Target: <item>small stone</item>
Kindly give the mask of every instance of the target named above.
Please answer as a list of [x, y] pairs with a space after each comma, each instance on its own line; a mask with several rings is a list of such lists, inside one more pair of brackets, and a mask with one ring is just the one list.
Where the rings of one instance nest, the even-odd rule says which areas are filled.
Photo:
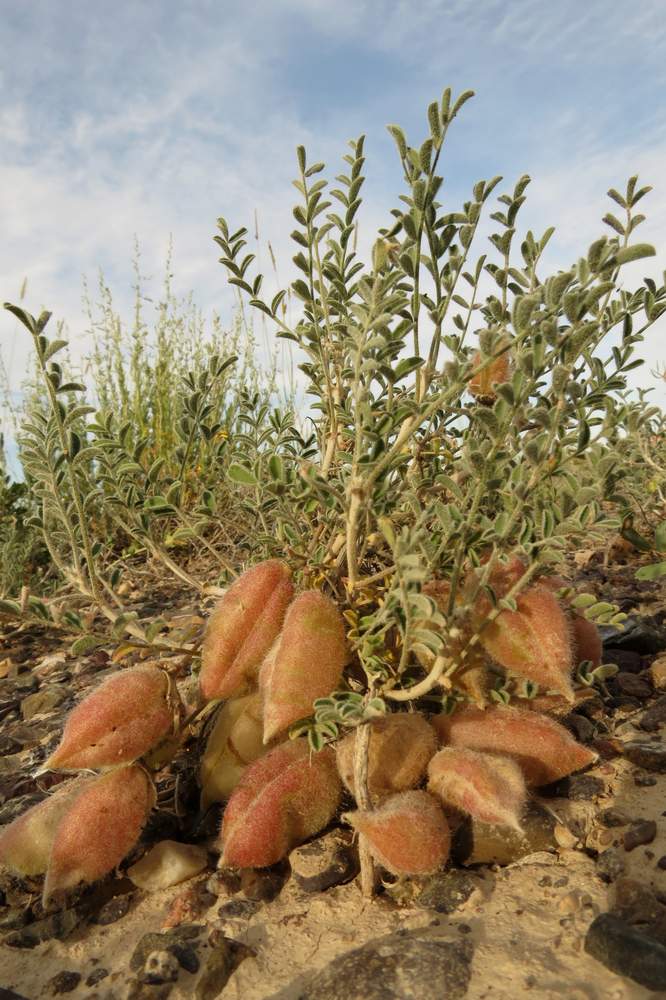
[[97, 969], [90, 973], [85, 982], [88, 987], [93, 987], [95, 986], [109, 975], [109, 971], [103, 967]]
[[624, 834], [623, 843], [626, 851], [632, 851], [637, 847], [642, 845], [651, 843], [655, 838], [657, 830], [657, 826], [655, 820], [644, 820], [636, 823]]
[[604, 794], [605, 786], [603, 780], [592, 775], [574, 775], [563, 779], [547, 787], [548, 794], [565, 797], [572, 801], [591, 801]]
[[227, 920], [231, 919], [236, 920], [250, 919], [259, 909], [261, 905], [259, 901], [246, 899], [236, 899], [230, 901], [222, 906], [217, 912], [219, 918], [223, 920]]
[[565, 850], [573, 850], [580, 840], [573, 831], [567, 826], [556, 822], [554, 830], [554, 838], [558, 846]]
[[67, 696], [67, 692], [61, 688], [48, 686], [35, 693], [28, 696], [21, 701], [21, 714], [24, 720], [32, 719], [35, 716], [52, 710], [61, 704]]
[[650, 683], [642, 677], [632, 673], [620, 671], [614, 679], [615, 684], [622, 693], [642, 700], [650, 697], [652, 693], [652, 689]]
[[150, 933], [144, 934], [137, 944], [130, 959], [130, 970], [137, 972], [143, 970], [150, 954], [157, 951], [167, 951], [174, 956], [182, 968], [191, 973], [197, 972], [199, 968], [199, 961], [195, 949], [189, 942], [195, 939], [200, 935], [202, 928], [198, 925], [184, 925], [162, 933]]
[[151, 952], [146, 959], [143, 971], [140, 977], [143, 982], [154, 984], [162, 984], [176, 981], [179, 974], [179, 963], [174, 954], [165, 950]]
[[666, 944], [666, 908], [657, 898], [651, 888], [631, 878], [621, 878], [615, 886], [613, 912], [631, 925], [640, 925], [645, 932]]
[[558, 848], [555, 833], [556, 821], [551, 813], [535, 802], [530, 802], [521, 820], [523, 829], [522, 834], [510, 828], [484, 823], [475, 819], [470, 819], [463, 822], [455, 832], [452, 844], [452, 856], [454, 860], [467, 866], [479, 864], [495, 864], [506, 865], [535, 852], [546, 851], [554, 851]]
[[640, 653], [630, 650], [611, 648], [604, 648], [603, 655], [603, 662], [615, 664], [619, 668], [620, 672], [628, 672], [636, 674], [642, 670], [642, 661]]
[[655, 690], [666, 690], [666, 657], [662, 656], [653, 661], [647, 671], [649, 675]]
[[80, 973], [73, 971], [67, 971], [63, 970], [57, 974], [48, 981], [47, 986], [53, 995], [65, 994], [71, 992], [77, 988], [81, 979]]
[[624, 749], [624, 755], [630, 762], [647, 771], [659, 773], [666, 773], [666, 746], [662, 744], [649, 743], [642, 741], [633, 741], [625, 744]]
[[358, 854], [352, 847], [347, 836], [342, 831], [334, 830], [323, 836], [293, 850], [289, 856], [292, 876], [300, 890], [309, 893], [315, 893], [325, 891], [331, 887], [351, 881], [359, 872]]
[[186, 880], [200, 873], [208, 865], [208, 854], [205, 849], [196, 845], [180, 843], [172, 840], [163, 840], [152, 847], [138, 862], [128, 869], [127, 875], [135, 885], [147, 891], [159, 891]]
[[656, 991], [666, 989], [666, 947], [630, 925], [614, 914], [608, 913], [597, 916], [590, 926], [585, 939], [585, 951], [614, 972], [628, 977], [649, 989]]
[[244, 869], [241, 873], [241, 891], [247, 899], [263, 902], [270, 902], [278, 896], [288, 878], [288, 868], [283, 866], [275, 866], [270, 869], [257, 870], [253, 869]]
[[240, 891], [241, 885], [241, 878], [239, 873], [223, 869], [218, 869], [210, 876], [206, 882], [206, 887], [207, 891], [216, 896], [230, 896], [235, 894]]
[[609, 848], [598, 855], [597, 862], [597, 872], [604, 882], [613, 882], [624, 874], [626, 867], [625, 859], [619, 850], [615, 848]]
[[435, 874], [430, 877], [416, 900], [418, 906], [433, 910], [438, 913], [448, 914], [452, 913], [465, 903], [476, 889], [480, 887], [482, 881], [478, 876], [452, 868], [449, 872]]
[[442, 939], [440, 929], [432, 928], [390, 934], [339, 956], [308, 980], [305, 986], [293, 994], [297, 1000], [443, 1000], [460, 1000], [467, 992], [471, 974], [471, 963], [474, 952], [473, 942], [467, 937], [453, 942]]
[[571, 714], [563, 720], [565, 725], [573, 734], [578, 741], [582, 743], [586, 743], [593, 738], [596, 730], [595, 724], [582, 714], [576, 712]]
[[133, 897], [129, 892], [124, 894], [116, 896], [106, 902], [99, 910], [93, 918], [93, 922], [99, 925], [106, 926], [111, 924], [126, 916], [130, 909]]
[[7, 935], [3, 940], [3, 944], [13, 948], [31, 949], [43, 941], [47, 941], [52, 939], [65, 940], [81, 922], [83, 916], [76, 909], [72, 908], [67, 910], [59, 911]]
[[157, 984], [150, 984], [142, 982], [141, 979], [133, 979], [128, 982], [128, 991], [126, 995], [126, 1000], [167, 1000], [173, 987], [173, 983]]
[[168, 913], [162, 926], [163, 930], [171, 929], [185, 923], [194, 923], [204, 917], [208, 909], [217, 902], [218, 896], [208, 891], [205, 883], [201, 882], [196, 885], [187, 887], [173, 901], [169, 907]]
[[660, 726], [666, 722], [666, 695], [662, 695], [650, 706], [640, 719], [639, 724], [642, 729], [649, 732], [655, 732], [659, 730]]
[[221, 935], [215, 935], [209, 942], [212, 948], [195, 986], [194, 993], [195, 1000], [213, 1000], [220, 995], [230, 977], [243, 960], [253, 954], [251, 950], [239, 942]]
[[626, 826], [630, 823], [630, 818], [620, 810], [610, 807], [601, 811], [598, 817], [600, 823], [605, 827], [610, 828]]

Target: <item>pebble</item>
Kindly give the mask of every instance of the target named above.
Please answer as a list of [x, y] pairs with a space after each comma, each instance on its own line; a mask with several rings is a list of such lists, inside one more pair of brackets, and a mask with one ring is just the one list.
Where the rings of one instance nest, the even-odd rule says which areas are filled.
[[241, 891], [247, 899], [263, 902], [270, 902], [278, 896], [289, 876], [288, 866], [281, 865], [268, 869], [261, 870], [245, 869], [241, 871]]
[[628, 825], [631, 821], [629, 817], [620, 810], [610, 807], [601, 811], [598, 817], [599, 822], [604, 826], [608, 828], [620, 827]]
[[191, 973], [197, 972], [199, 968], [199, 960], [195, 949], [196, 945], [191, 943], [196, 941], [203, 929], [200, 925], [181, 925], [180, 927], [161, 933], [151, 932], [143, 935], [137, 944], [131, 957], [129, 965], [132, 971], [137, 972], [144, 969], [149, 956], [154, 952], [160, 952], [165, 951], [171, 953], [184, 970]]
[[603, 662], [615, 664], [621, 672], [640, 673], [643, 667], [641, 655], [636, 651], [614, 648], [604, 648], [603, 655]]
[[666, 989], [666, 947], [630, 925], [616, 915], [608, 913], [597, 916], [590, 926], [585, 939], [585, 951], [614, 972], [632, 979], [648, 989], [656, 991]]
[[624, 749], [624, 755], [630, 762], [647, 771], [659, 773], [666, 773], [666, 746], [662, 744], [648, 743], [644, 741], [632, 741], [625, 744]]
[[416, 900], [417, 905], [426, 909], [431, 909], [438, 913], [448, 914], [452, 913], [465, 903], [476, 889], [482, 885], [482, 880], [476, 875], [455, 869], [431, 876]]
[[666, 657], [662, 656], [653, 661], [648, 670], [653, 685], [656, 690], [666, 690]]
[[454, 860], [467, 866], [479, 864], [495, 864], [506, 865], [535, 852], [556, 850], [558, 845], [555, 835], [556, 821], [551, 813], [535, 802], [530, 802], [522, 819], [523, 827], [523, 834], [509, 828], [481, 822], [475, 819], [465, 820], [453, 835], [452, 856]]
[[474, 952], [473, 942], [467, 937], [452, 942], [442, 939], [441, 932], [434, 928], [399, 932], [374, 940], [363, 946], [339, 956], [308, 980], [305, 986], [293, 994], [297, 1000], [443, 1000], [459, 1000], [467, 993], [471, 972], [470, 967]]
[[31, 949], [43, 941], [47, 941], [52, 939], [63, 940], [81, 923], [82, 915], [78, 910], [72, 908], [67, 910], [59, 911], [18, 930], [12, 932], [4, 937], [3, 944], [13, 948]]
[[105, 967], [101, 967], [91, 972], [84, 983], [89, 987], [93, 987], [104, 979], [109, 976], [109, 972]]
[[648, 680], [636, 674], [620, 671], [614, 679], [614, 683], [622, 693], [642, 700], [649, 698], [652, 694], [652, 688]]
[[662, 855], [658, 860], [657, 863], [657, 867], [662, 870], [666, 870], [666, 855]]
[[128, 991], [126, 995], [126, 1000], [167, 1000], [172, 989], [173, 983], [159, 984], [150, 984], [142, 982], [140, 979], [131, 979], [128, 984]]
[[127, 874], [134, 884], [147, 891], [159, 891], [186, 880], [200, 873], [208, 864], [208, 852], [200, 846], [169, 840], [163, 840], [151, 847], [141, 859], [129, 868]]
[[195, 986], [194, 991], [195, 1000], [214, 1000], [224, 989], [230, 977], [243, 960], [253, 954], [251, 950], [239, 942], [219, 934], [213, 934], [209, 940], [212, 950], [208, 956]]
[[643, 730], [650, 732], [655, 732], [659, 730], [660, 726], [666, 722], [666, 695], [662, 695], [654, 701], [654, 702], [643, 715], [638, 723]]
[[616, 848], [609, 848], [598, 855], [596, 864], [598, 875], [606, 882], [613, 882], [625, 873], [626, 866], [626, 862], [621, 852]]
[[161, 984], [177, 981], [180, 966], [178, 960], [172, 952], [165, 950], [157, 950], [150, 953], [147, 957], [140, 977], [144, 983]]
[[129, 912], [133, 899], [132, 893], [124, 893], [126, 894], [116, 896], [106, 902], [93, 917], [93, 922], [98, 925], [105, 926], [112, 924], [125, 916]]
[[657, 830], [657, 826], [655, 820], [645, 820], [637, 822], [624, 834], [623, 843], [626, 851], [631, 851], [639, 846], [651, 843], [655, 838]]
[[304, 892], [313, 893], [325, 891], [331, 887], [351, 881], [359, 872], [358, 854], [343, 831], [333, 830], [322, 837], [293, 850], [289, 856], [292, 876], [297, 886]]
[[46, 985], [53, 995], [69, 993], [77, 988], [81, 979], [80, 973], [73, 971], [69, 971], [63, 970], [50, 979]]

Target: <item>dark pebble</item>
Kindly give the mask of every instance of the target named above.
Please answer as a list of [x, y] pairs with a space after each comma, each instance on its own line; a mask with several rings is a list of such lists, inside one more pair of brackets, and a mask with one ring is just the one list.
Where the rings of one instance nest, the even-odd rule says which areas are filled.
[[49, 916], [30, 924], [22, 929], [11, 932], [3, 940], [3, 944], [11, 947], [23, 949], [30, 949], [42, 942], [53, 939], [62, 940], [66, 939], [81, 922], [82, 918], [80, 913], [74, 909], [59, 911]]
[[73, 971], [67, 971], [63, 970], [52, 978], [47, 984], [47, 988], [50, 988], [52, 994], [57, 995], [71, 992], [78, 987], [81, 977], [80, 973]]
[[626, 864], [625, 860], [620, 851], [615, 848], [610, 848], [598, 855], [596, 864], [598, 874], [604, 881], [609, 883], [614, 881], [624, 874]]
[[626, 851], [631, 851], [639, 846], [651, 843], [655, 838], [657, 830], [657, 826], [654, 820], [637, 821], [624, 835], [623, 842]]
[[101, 967], [92, 972], [86, 979], [86, 985], [89, 987], [93, 987], [96, 985], [109, 975], [109, 971], [105, 968]]
[[232, 974], [244, 959], [253, 954], [251, 950], [239, 942], [221, 935], [216, 935], [210, 939], [212, 951], [208, 956], [195, 986], [194, 993], [195, 1000], [213, 1000], [220, 995]]
[[603, 662], [615, 664], [621, 672], [640, 673], [643, 667], [642, 660], [640, 653], [630, 650], [614, 648], [604, 648], [603, 655]]
[[666, 870], [666, 855], [662, 855], [658, 860], [657, 863], [657, 867], [658, 867], [662, 870]]
[[6, 988], [0, 987], [0, 1000], [28, 1000], [24, 996]]
[[634, 775], [634, 784], [638, 787], [650, 787], [657, 784], [657, 777], [643, 773], [638, 773]]
[[469, 873], [454, 869], [446, 873], [436, 875], [431, 877], [418, 897], [417, 904], [421, 907], [433, 910], [438, 913], [450, 914], [465, 903], [480, 882], [478, 877]]
[[659, 730], [660, 726], [666, 722], [666, 695], [662, 695], [650, 706], [640, 719], [639, 724], [642, 729], [649, 732], [655, 732]]
[[608, 708], [614, 710], [624, 710], [625, 714], [628, 712], [633, 712], [641, 707], [640, 700], [628, 694], [619, 694], [619, 695], [608, 698], [606, 703]]
[[638, 699], [643, 700], [650, 697], [652, 693], [652, 688], [649, 682], [642, 677], [635, 674], [621, 671], [614, 679], [614, 682], [622, 694], [628, 695]]
[[143, 935], [137, 944], [130, 959], [130, 969], [135, 972], [143, 970], [149, 956], [154, 952], [166, 951], [173, 955], [184, 970], [191, 973], [197, 972], [199, 968], [199, 961], [194, 946], [187, 943], [200, 935], [202, 928], [197, 925], [183, 925], [172, 930], [160, 933], [153, 932]]
[[111, 924], [117, 921], [123, 917], [129, 912], [132, 902], [132, 894], [128, 893], [113, 898], [104, 904], [94, 916], [93, 922], [99, 925], [106, 926]]
[[275, 899], [282, 889], [289, 876], [288, 866], [281, 865], [270, 869], [259, 870], [245, 869], [241, 872], [241, 891], [246, 898], [254, 901], [269, 902]]
[[465, 996], [469, 985], [474, 947], [469, 937], [453, 942], [441, 939], [441, 932], [433, 929], [398, 932], [375, 940], [338, 957], [309, 979], [306, 985], [293, 995], [300, 1000], [443, 1000], [458, 1000]]
[[607, 828], [614, 828], [628, 825], [631, 820], [625, 813], [613, 807], [611, 807], [601, 811], [598, 818], [600, 823]]
[[585, 951], [613, 972], [629, 977], [648, 989], [656, 991], [666, 989], [666, 947], [628, 924], [618, 916], [608, 913], [599, 915], [592, 923], [585, 938]]
[[591, 775], [582, 774], [563, 778], [552, 784], [540, 789], [540, 793], [544, 795], [566, 798], [572, 801], [590, 801], [605, 793], [605, 785], [602, 779]]
[[595, 724], [583, 715], [576, 712], [565, 718], [564, 723], [579, 742], [585, 743], [593, 738], [596, 730]]
[[218, 917], [222, 919], [250, 919], [260, 908], [260, 904], [257, 900], [240, 899], [236, 899], [228, 902], [220, 907], [217, 913]]
[[662, 744], [649, 743], [642, 741], [633, 741], [626, 744], [624, 748], [624, 756], [628, 760], [644, 770], [659, 773], [666, 773], [666, 746]]

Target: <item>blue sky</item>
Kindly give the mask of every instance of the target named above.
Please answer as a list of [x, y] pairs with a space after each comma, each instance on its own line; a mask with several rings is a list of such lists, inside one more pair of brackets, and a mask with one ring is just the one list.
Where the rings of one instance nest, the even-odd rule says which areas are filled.
[[[44, 306], [66, 321], [76, 357], [89, 350], [81, 301], [83, 275], [94, 281], [100, 266], [120, 303], [129, 302], [134, 235], [141, 241], [143, 271], [159, 280], [170, 237], [174, 240], [176, 289], [191, 291], [202, 308], [230, 315], [231, 303], [212, 238], [217, 216], [224, 214], [232, 225], [251, 224], [256, 208], [264, 247], [271, 240], [283, 280], [290, 275], [294, 147], [303, 141], [313, 159], [324, 159], [336, 174], [346, 139], [367, 133], [367, 200], [361, 219], [364, 246], [369, 244], [402, 190], [392, 141], [385, 131], [386, 122], [400, 122], [414, 143], [425, 135], [425, 107], [448, 85], [477, 92], [452, 131], [443, 165], [445, 198], [453, 211], [478, 179], [502, 173], [508, 186], [525, 171], [533, 176], [522, 224], [539, 232], [552, 223], [558, 227], [547, 262], [553, 269], [570, 264], [603, 231], [600, 218], [608, 209], [604, 192], [636, 172], [656, 189], [644, 203], [648, 219], [639, 238], [657, 244], [658, 258], [640, 265], [631, 277], [658, 276], [666, 265], [666, 21], [663, 0], [631, 4], [601, 0], [393, 0], [248, 0], [244, 3], [207, 0], [0, 0], [0, 200], [3, 238], [0, 242], [1, 298], [15, 300], [24, 277], [28, 279], [27, 307], [36, 312]], [[27, 364], [27, 349], [9, 316], [0, 315], [0, 351], [16, 392]], [[635, 375], [636, 385], [655, 384], [648, 369], [666, 360], [663, 325], [642, 351], [648, 364]]]

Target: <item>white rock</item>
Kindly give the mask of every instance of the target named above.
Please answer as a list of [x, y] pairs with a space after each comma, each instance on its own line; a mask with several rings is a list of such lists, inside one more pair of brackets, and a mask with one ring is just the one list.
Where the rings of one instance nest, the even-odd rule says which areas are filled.
[[135, 864], [129, 869], [127, 873], [132, 882], [140, 888], [150, 891], [157, 891], [187, 880], [202, 871], [208, 865], [208, 855], [205, 849], [197, 845], [185, 844], [169, 840], [164, 840], [155, 845]]

